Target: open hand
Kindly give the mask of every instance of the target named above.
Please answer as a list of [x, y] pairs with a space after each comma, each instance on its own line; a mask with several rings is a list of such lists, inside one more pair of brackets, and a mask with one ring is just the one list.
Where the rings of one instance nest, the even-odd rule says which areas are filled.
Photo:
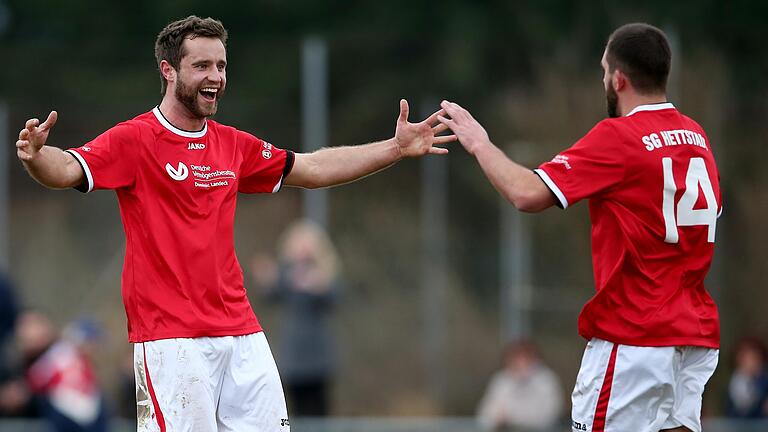
[[395, 141], [400, 151], [401, 157], [416, 157], [428, 154], [447, 154], [448, 150], [441, 147], [435, 147], [436, 144], [443, 144], [457, 140], [455, 135], [436, 136], [449, 128], [438, 121], [438, 116], [446, 114], [444, 110], [440, 110], [434, 113], [424, 120], [418, 123], [408, 123], [409, 105], [405, 99], [400, 99], [400, 112], [396, 128], [395, 137]]
[[441, 104], [442, 109], [451, 118], [447, 118], [441, 114], [437, 116], [441, 124], [451, 129], [462, 145], [470, 154], [474, 154], [477, 148], [490, 142], [487, 132], [478, 121], [474, 119], [468, 111], [459, 105], [455, 103], [444, 100]]
[[51, 129], [55, 124], [57, 120], [57, 111], [52, 111], [44, 123], [40, 124], [39, 120], [35, 118], [28, 120], [25, 125], [25, 128], [20, 131], [18, 140], [16, 143], [18, 158], [24, 162], [33, 160], [46, 142]]

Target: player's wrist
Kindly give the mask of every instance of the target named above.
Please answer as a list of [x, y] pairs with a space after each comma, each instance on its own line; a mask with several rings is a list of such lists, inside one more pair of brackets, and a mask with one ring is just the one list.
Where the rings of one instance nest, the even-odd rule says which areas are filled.
[[35, 165], [40, 158], [41, 156], [41, 149], [34, 150], [32, 149], [28, 149], [28, 151], [26, 151], [24, 156], [26, 156], [21, 160], [25, 163], [31, 165]]
[[494, 146], [487, 137], [486, 139], [480, 139], [475, 141], [471, 144], [470, 151], [472, 155], [477, 157], [479, 153], [493, 149]]
[[397, 137], [395, 137], [390, 140], [390, 144], [391, 152], [394, 158], [394, 162], [397, 162], [407, 157], [404, 151], [404, 147], [399, 141]]

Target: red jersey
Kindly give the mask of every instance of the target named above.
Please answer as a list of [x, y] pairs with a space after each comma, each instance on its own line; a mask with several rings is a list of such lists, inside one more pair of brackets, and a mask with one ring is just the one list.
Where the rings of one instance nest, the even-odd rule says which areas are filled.
[[584, 307], [579, 318], [579, 334], [588, 339], [595, 337], [616, 343], [639, 346], [670, 346], [683, 345], [715, 348], [719, 347], [719, 320], [716, 306], [704, 287], [703, 282], [711, 263], [714, 247], [716, 222], [721, 208], [719, 175], [708, 139], [699, 124], [680, 113], [669, 103], [638, 106], [625, 117], [603, 120], [578, 142], [535, 170], [557, 198], [559, 206], [565, 208], [583, 199], [588, 199], [592, 226], [593, 269], [597, 293]]
[[96, 189], [114, 189], [117, 195], [126, 236], [126, 252], [122, 278], [122, 293], [128, 321], [129, 341], [136, 342], [180, 337], [225, 336], [244, 335], [262, 330], [246, 296], [241, 268], [235, 254], [233, 230], [237, 193], [278, 192], [293, 163], [293, 152], [279, 149], [247, 133], [209, 120], [201, 131], [191, 132], [178, 129], [165, 119], [157, 107], [149, 112], [115, 126], [82, 147], [67, 150], [81, 163], [87, 182], [80, 188], [87, 192]]

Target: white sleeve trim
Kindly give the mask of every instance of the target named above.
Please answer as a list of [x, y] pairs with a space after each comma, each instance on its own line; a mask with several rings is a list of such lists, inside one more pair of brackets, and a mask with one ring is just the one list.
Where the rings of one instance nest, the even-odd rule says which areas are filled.
[[563, 209], [566, 209], [568, 206], [568, 202], [566, 198], [562, 192], [557, 186], [554, 182], [544, 170], [540, 169], [535, 169], [534, 172], [539, 175], [546, 185], [554, 194], [557, 198], [561, 204]]
[[88, 188], [86, 192], [91, 192], [94, 187], [94, 183], [93, 179], [92, 174], [87, 163], [83, 157], [77, 152], [73, 150], [66, 150], [66, 152], [74, 156], [78, 161], [82, 167], [84, 171], [88, 184]]
[[283, 180], [283, 178], [282, 175], [280, 179], [274, 187], [272, 191], [272, 193], [276, 193], [279, 192], [282, 186]]

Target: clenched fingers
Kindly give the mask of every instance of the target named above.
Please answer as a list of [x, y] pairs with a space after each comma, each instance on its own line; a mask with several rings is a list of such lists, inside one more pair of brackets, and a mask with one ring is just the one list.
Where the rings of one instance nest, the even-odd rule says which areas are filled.
[[35, 130], [33, 129], [38, 126], [40, 121], [36, 118], [32, 118], [34, 119], [29, 119], [25, 124], [25, 128], [31, 132]]

